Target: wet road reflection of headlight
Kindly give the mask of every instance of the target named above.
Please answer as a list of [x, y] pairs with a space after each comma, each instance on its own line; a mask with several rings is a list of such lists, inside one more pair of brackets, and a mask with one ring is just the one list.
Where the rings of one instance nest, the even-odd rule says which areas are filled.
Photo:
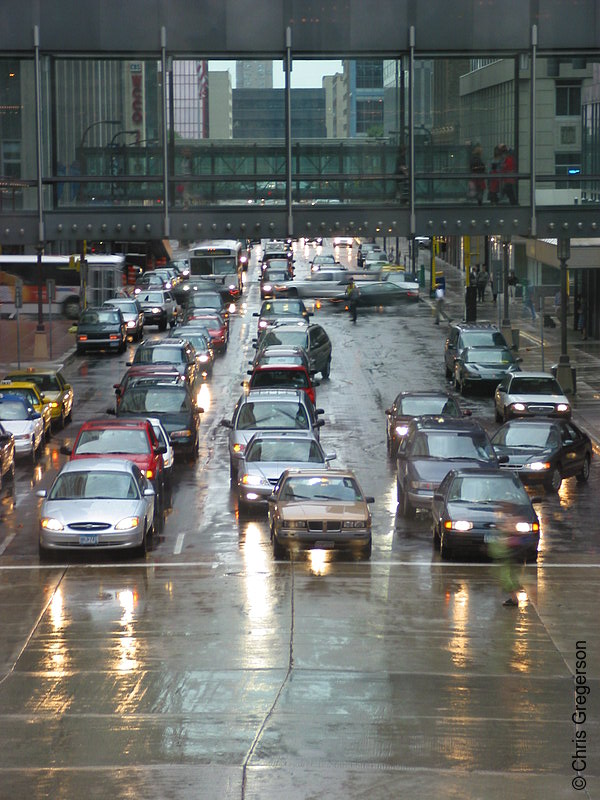
[[209, 385], [203, 384], [200, 389], [198, 393], [198, 403], [200, 407], [204, 409], [205, 413], [210, 409], [211, 403], [211, 394]]

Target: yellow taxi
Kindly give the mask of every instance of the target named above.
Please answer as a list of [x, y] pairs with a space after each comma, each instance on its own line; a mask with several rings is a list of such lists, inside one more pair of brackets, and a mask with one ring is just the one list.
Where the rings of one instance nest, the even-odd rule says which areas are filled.
[[0, 392], [5, 395], [19, 395], [25, 398], [37, 413], [41, 414], [44, 425], [44, 437], [47, 438], [50, 434], [52, 416], [51, 403], [40, 391], [36, 384], [30, 381], [5, 379], [0, 382]]
[[6, 375], [6, 379], [12, 381], [27, 381], [35, 384], [39, 392], [44, 395], [46, 402], [49, 402], [51, 409], [51, 418], [53, 423], [58, 423], [60, 427], [64, 427], [66, 421], [71, 419], [74, 396], [72, 386], [67, 382], [62, 373], [60, 367], [30, 367], [24, 369], [12, 371], [10, 374]]

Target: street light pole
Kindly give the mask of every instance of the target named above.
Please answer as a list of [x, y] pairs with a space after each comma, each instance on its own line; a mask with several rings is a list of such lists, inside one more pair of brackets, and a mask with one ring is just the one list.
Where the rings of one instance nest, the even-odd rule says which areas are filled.
[[512, 330], [510, 318], [509, 303], [509, 288], [508, 284], [509, 264], [509, 246], [510, 240], [503, 238], [502, 242], [503, 252], [503, 316], [501, 325], [501, 329], [508, 344], [512, 347], [513, 341]]
[[575, 389], [573, 374], [567, 349], [567, 294], [568, 288], [567, 283], [567, 262], [570, 257], [570, 238], [559, 238], [557, 241], [557, 255], [560, 265], [561, 289], [561, 352], [557, 369], [556, 377], [562, 388], [565, 393], [570, 394], [574, 393]]
[[96, 126], [103, 125], [122, 125], [122, 120], [99, 120], [92, 123], [83, 131], [80, 142], [79, 146], [80, 150], [84, 145], [85, 140], [87, 135], [90, 130]]

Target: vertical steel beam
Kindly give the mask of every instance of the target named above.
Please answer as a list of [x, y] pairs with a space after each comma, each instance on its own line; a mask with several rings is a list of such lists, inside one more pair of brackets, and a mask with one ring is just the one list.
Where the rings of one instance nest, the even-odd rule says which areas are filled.
[[415, 30], [414, 26], [410, 26], [409, 35], [409, 163], [408, 167], [409, 171], [409, 193], [410, 215], [410, 234], [414, 237], [416, 233], [415, 198], [415, 147], [414, 124], [414, 86], [415, 76], [414, 72], [415, 50]]
[[37, 185], [38, 225], [38, 243], [43, 247], [45, 239], [43, 209], [42, 157], [42, 141], [41, 120], [42, 116], [41, 97], [40, 45], [39, 26], [35, 25], [33, 30], [34, 38], [35, 70], [35, 111], [36, 133], [36, 151]]
[[169, 194], [169, 180], [170, 176], [168, 155], [168, 129], [167, 76], [167, 55], [166, 48], [167, 38], [166, 29], [163, 25], [161, 28], [161, 57], [162, 79], [162, 133], [163, 155], [163, 204], [164, 208], [163, 221], [163, 238], [170, 238]]
[[536, 188], [537, 176], [535, 152], [536, 142], [536, 69], [537, 47], [537, 38], [538, 32], [537, 25], [533, 25], [531, 31], [531, 47], [530, 82], [531, 86], [530, 91], [530, 204], [531, 210], [530, 233], [532, 237], [537, 237], [536, 202]]
[[291, 82], [292, 60], [292, 34], [291, 27], [286, 27], [285, 70], [285, 125], [286, 147], [286, 195], [287, 217], [287, 236], [292, 237], [294, 232], [292, 202], [292, 132], [291, 127], [292, 123], [291, 116]]

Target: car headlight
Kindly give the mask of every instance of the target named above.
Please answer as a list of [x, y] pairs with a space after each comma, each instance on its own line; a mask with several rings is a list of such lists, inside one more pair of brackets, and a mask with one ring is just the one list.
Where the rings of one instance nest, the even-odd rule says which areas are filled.
[[170, 433], [171, 440], [172, 439], [188, 438], [192, 436], [192, 431], [188, 429], [184, 429], [180, 430], [174, 431]]
[[342, 528], [363, 528], [368, 527], [368, 520], [352, 520], [348, 521], [342, 521]]
[[229, 290], [231, 291], [236, 289], [237, 288], [235, 284], [230, 284], [228, 287]]
[[135, 516], [131, 516], [133, 517], [128, 517], [121, 520], [115, 525], [115, 529], [120, 531], [129, 530], [136, 528], [139, 524], [139, 517]]
[[272, 285], [270, 284], [263, 284], [263, 291], [268, 292], [272, 291]]
[[296, 529], [305, 529], [307, 526], [307, 522], [303, 520], [292, 520], [287, 522], [284, 522], [284, 526], [289, 528]]
[[396, 426], [395, 431], [398, 436], [405, 436], [408, 432], [408, 426], [406, 425], [398, 425], [400, 426]]
[[154, 307], [151, 309], [151, 313], [156, 314], [160, 313], [161, 311], [162, 310], [158, 307]]
[[414, 480], [411, 483], [411, 488], [415, 489], [430, 490], [435, 489], [435, 484], [430, 482]]
[[526, 406], [525, 404], [520, 402], [517, 402], [512, 404], [512, 406], [513, 410], [518, 411], [524, 411], [526, 410]]
[[260, 320], [258, 324], [258, 326], [260, 329], [264, 329], [267, 327], [267, 323], [266, 320]]
[[562, 412], [560, 413], [568, 412], [569, 410], [569, 405], [565, 403], [558, 403], [556, 407], [557, 412]]
[[537, 523], [518, 522], [515, 526], [516, 531], [520, 533], [524, 533], [535, 532], [539, 530], [539, 524]]
[[239, 443], [235, 443], [233, 446], [233, 451], [236, 453], [243, 453], [245, 449], [245, 444]]
[[60, 404], [58, 402], [54, 401], [50, 403], [52, 409], [53, 408], [58, 408]]
[[266, 486], [270, 485], [268, 480], [261, 476], [246, 474], [244, 474], [241, 479], [241, 483], [244, 485], [257, 487], [260, 486]]
[[185, 285], [183, 288], [183, 291], [189, 292], [190, 291], [190, 287], [189, 285]]
[[444, 528], [447, 530], [454, 530], [460, 532], [467, 532], [473, 528], [473, 523], [469, 521], [465, 520], [458, 520], [454, 521], [446, 521], [444, 524]]
[[40, 521], [41, 527], [47, 530], [56, 532], [63, 531], [64, 527], [61, 522], [54, 518], [46, 517], [42, 517]]
[[133, 320], [129, 320], [127, 323], [127, 328], [133, 328], [136, 326], [136, 322]]
[[204, 354], [200, 354], [198, 358], [198, 361], [202, 363], [206, 363], [210, 360], [208, 355]]
[[533, 471], [542, 471], [550, 469], [551, 465], [549, 462], [534, 461], [529, 463], [525, 464], [525, 468], [530, 469]]

